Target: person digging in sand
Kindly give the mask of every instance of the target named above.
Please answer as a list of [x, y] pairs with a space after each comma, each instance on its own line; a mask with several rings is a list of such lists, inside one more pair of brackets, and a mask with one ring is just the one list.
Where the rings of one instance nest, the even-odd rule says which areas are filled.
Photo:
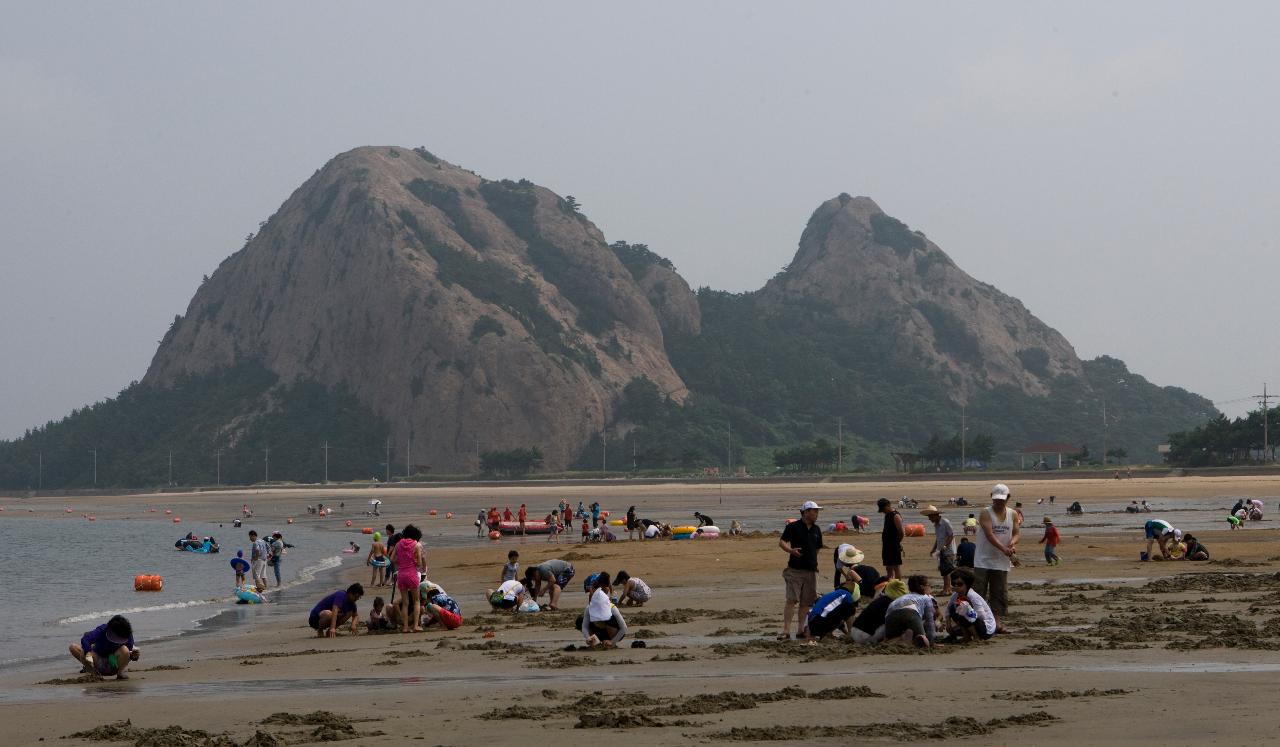
[[611, 600], [611, 580], [607, 572], [596, 573], [588, 605], [582, 616], [577, 619], [576, 625], [581, 632], [588, 647], [616, 648], [627, 633], [627, 625], [620, 612]]
[[624, 569], [615, 574], [614, 585], [621, 585], [621, 590], [618, 597], [618, 604], [624, 606], [641, 606], [652, 598], [652, 590], [642, 579], [630, 576]]
[[524, 586], [535, 603], [545, 589], [548, 596], [547, 610], [557, 610], [562, 591], [575, 574], [574, 566], [563, 559], [550, 559], [538, 565], [527, 568], [524, 575]]
[[884, 629], [884, 641], [888, 643], [899, 643], [912, 645], [926, 649], [936, 645], [936, 626], [937, 610], [936, 603], [932, 596], [928, 577], [921, 575], [912, 575], [907, 579], [908, 593], [893, 600], [887, 608]]
[[951, 582], [954, 592], [949, 599], [946, 609], [946, 619], [949, 632], [953, 640], [966, 641], [987, 640], [996, 633], [996, 621], [991, 609], [984, 599], [972, 589], [974, 574], [967, 569], [957, 569], [952, 573]]
[[130, 663], [140, 658], [140, 651], [135, 645], [130, 621], [123, 616], [115, 615], [107, 623], [100, 625], [83, 635], [79, 644], [69, 645], [69, 652], [81, 665], [84, 673], [93, 675], [98, 678], [113, 676], [120, 680], [129, 679], [125, 671]]
[[843, 584], [819, 598], [808, 612], [804, 631], [807, 644], [812, 644], [838, 631], [842, 632], [847, 638], [852, 638], [851, 623], [857, 609], [860, 596], [860, 589], [858, 580], [846, 577]]
[[1167, 560], [1171, 558], [1170, 547], [1171, 542], [1181, 542], [1183, 533], [1164, 520], [1153, 519], [1147, 521], [1144, 526], [1144, 532], [1146, 539], [1146, 558], [1150, 559], [1153, 544], [1157, 545], [1163, 559]]
[[356, 603], [365, 593], [361, 584], [353, 583], [345, 590], [338, 590], [328, 595], [318, 602], [309, 614], [308, 625], [317, 632], [317, 637], [333, 638], [337, 636], [337, 627], [344, 622], [350, 622], [350, 634], [357, 635], [358, 613]]

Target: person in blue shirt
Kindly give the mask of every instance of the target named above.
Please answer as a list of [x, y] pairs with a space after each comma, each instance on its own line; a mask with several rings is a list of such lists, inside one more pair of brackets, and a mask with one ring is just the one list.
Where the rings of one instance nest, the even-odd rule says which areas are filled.
[[354, 583], [345, 590], [338, 590], [328, 595], [315, 605], [309, 614], [308, 625], [317, 632], [317, 637], [336, 637], [336, 627], [344, 622], [350, 621], [350, 634], [356, 635], [358, 616], [356, 602], [364, 595], [362, 584]]
[[838, 630], [842, 631], [847, 637], [851, 637], [849, 627], [850, 623], [857, 611], [860, 589], [857, 581], [848, 578], [841, 586], [819, 598], [813, 605], [808, 614], [806, 624], [806, 640], [822, 639]]
[[85, 673], [95, 675], [100, 678], [113, 675], [120, 680], [129, 679], [125, 671], [131, 661], [137, 661], [140, 657], [140, 650], [136, 648], [132, 633], [131, 624], [127, 618], [116, 614], [107, 622], [84, 634], [79, 644], [72, 644], [69, 648], [70, 653], [81, 665]]

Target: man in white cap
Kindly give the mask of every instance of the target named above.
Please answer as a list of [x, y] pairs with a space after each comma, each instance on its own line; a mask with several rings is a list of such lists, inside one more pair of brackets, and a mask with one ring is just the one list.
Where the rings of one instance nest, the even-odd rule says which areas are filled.
[[790, 523], [785, 527], [779, 540], [779, 547], [789, 555], [787, 568], [783, 572], [786, 593], [784, 609], [783, 628], [778, 640], [785, 640], [791, 637], [791, 617], [795, 614], [797, 631], [807, 632], [805, 621], [806, 614], [817, 598], [817, 552], [824, 547], [821, 530], [816, 523], [821, 508], [815, 501], [805, 501], [800, 510], [801, 519]]
[[991, 506], [980, 512], [974, 559], [974, 589], [990, 606], [997, 619], [997, 632], [1004, 632], [1000, 621], [1008, 612], [1008, 574], [1016, 554], [1016, 545], [1019, 539], [1019, 524], [1014, 513], [1006, 507], [1010, 496], [1009, 488], [1003, 484], [996, 484], [991, 491]]

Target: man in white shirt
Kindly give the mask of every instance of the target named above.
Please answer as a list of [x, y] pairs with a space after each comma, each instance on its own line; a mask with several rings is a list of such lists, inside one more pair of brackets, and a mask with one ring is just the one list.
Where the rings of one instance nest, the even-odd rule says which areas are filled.
[[996, 484], [991, 491], [991, 506], [980, 512], [974, 560], [974, 590], [987, 601], [997, 619], [997, 632], [1004, 632], [999, 622], [1008, 612], [1008, 575], [1016, 555], [1016, 545], [1019, 539], [1019, 524], [1015, 513], [1007, 507], [1010, 496], [1009, 488], [1003, 484]]

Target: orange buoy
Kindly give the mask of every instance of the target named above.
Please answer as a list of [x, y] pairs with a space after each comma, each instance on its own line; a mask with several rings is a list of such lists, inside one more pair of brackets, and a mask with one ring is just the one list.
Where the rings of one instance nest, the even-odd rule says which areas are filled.
[[172, 511], [168, 509], [165, 509], [164, 512], [165, 515], [169, 515], [172, 514]]
[[[446, 519], [452, 519], [455, 515], [451, 512], [447, 512], [445, 516]], [[4, 509], [0, 508], [0, 512]]]
[[90, 521], [96, 521], [96, 516], [89, 516], [86, 518]]
[[496, 530], [489, 532], [489, 538], [492, 540], [497, 540], [501, 538], [501, 533]]
[[353, 526], [353, 522], [351, 520], [347, 520], [345, 523], [347, 527], [349, 527]]
[[294, 522], [294, 518], [291, 517], [287, 519], [287, 523], [289, 524], [293, 524]]
[[428, 513], [431, 516], [436, 516], [438, 513], [437, 509], [430, 509]]
[[904, 534], [908, 537], [925, 537], [925, 528], [923, 524], [908, 524], [904, 526]]
[[176, 517], [173, 517], [172, 522], [176, 524], [181, 523], [181, 519], [182, 518], [174, 516]]
[[163, 587], [163, 580], [161, 576], [155, 575], [142, 574], [135, 576], [134, 582], [135, 591], [162, 591]]
[[601, 511], [601, 516], [605, 518], [607, 518], [610, 516], [610, 512], [606, 510], [605, 511]]
[[154, 513], [157, 510], [154, 508], [150, 508], [149, 507], [148, 512]]
[[69, 507], [66, 507], [65, 509], [65, 513], [73, 513], [73, 509]]
[[362, 534], [367, 535], [372, 534], [373, 530], [369, 527], [364, 527], [361, 531]]

